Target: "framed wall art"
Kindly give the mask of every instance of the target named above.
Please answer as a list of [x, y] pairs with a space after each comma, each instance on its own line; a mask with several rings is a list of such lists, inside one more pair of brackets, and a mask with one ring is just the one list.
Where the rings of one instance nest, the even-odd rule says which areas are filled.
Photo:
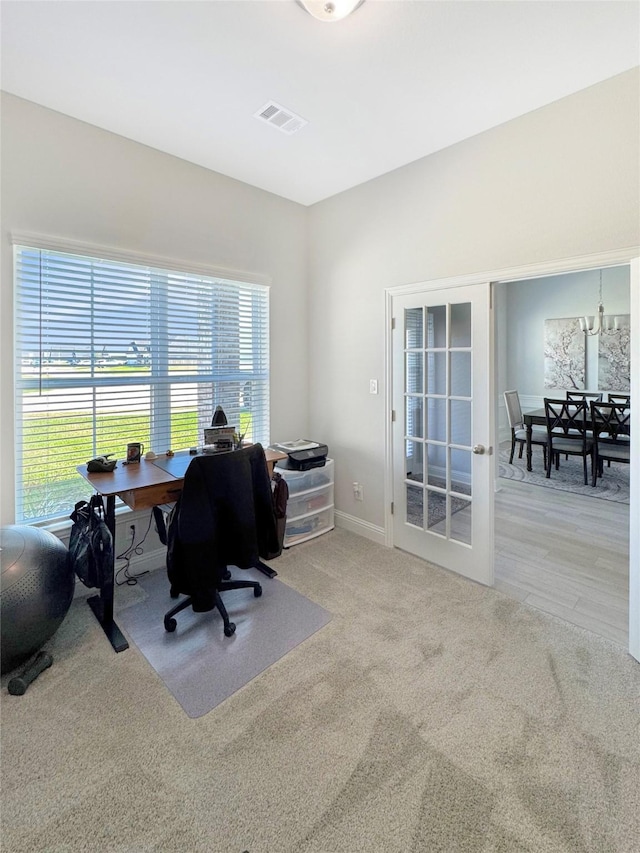
[[628, 392], [630, 388], [630, 315], [618, 315], [620, 328], [602, 331], [599, 336], [598, 359], [598, 387], [606, 391], [617, 392]]
[[585, 369], [586, 357], [585, 338], [580, 328], [578, 318], [561, 318], [544, 320], [544, 389], [585, 390]]

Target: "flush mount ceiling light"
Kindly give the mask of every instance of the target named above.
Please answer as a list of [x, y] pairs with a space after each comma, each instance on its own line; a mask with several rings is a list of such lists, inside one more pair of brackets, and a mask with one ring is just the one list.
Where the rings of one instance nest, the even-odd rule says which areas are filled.
[[297, 3], [316, 19], [325, 22], [331, 22], [340, 20], [346, 17], [358, 8], [365, 0], [296, 0]]

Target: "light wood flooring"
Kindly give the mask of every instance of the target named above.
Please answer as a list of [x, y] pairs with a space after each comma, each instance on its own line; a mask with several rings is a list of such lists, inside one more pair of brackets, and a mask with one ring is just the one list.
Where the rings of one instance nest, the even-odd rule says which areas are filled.
[[628, 640], [629, 505], [611, 501], [586, 497], [539, 486], [498, 478], [495, 499], [495, 587], [507, 595], [627, 647]]

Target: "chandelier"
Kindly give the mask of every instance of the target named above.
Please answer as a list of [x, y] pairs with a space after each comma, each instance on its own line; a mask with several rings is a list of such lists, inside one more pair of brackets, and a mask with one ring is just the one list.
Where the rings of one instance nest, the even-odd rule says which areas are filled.
[[591, 315], [586, 315], [579, 319], [580, 327], [581, 331], [588, 336], [594, 336], [600, 334], [601, 332], [620, 328], [620, 321], [618, 316], [606, 316], [604, 312], [604, 307], [602, 299], [602, 270], [599, 270], [599, 302], [597, 310], [597, 316]]

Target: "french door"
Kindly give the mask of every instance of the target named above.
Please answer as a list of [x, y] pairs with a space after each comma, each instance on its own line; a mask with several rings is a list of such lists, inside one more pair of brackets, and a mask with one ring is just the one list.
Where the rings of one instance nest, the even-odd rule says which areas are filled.
[[393, 545], [483, 584], [493, 584], [492, 546], [494, 464], [490, 444], [492, 433], [490, 331], [490, 287], [489, 283], [435, 290], [424, 290], [392, 297], [393, 335], [392, 341], [393, 457]]

